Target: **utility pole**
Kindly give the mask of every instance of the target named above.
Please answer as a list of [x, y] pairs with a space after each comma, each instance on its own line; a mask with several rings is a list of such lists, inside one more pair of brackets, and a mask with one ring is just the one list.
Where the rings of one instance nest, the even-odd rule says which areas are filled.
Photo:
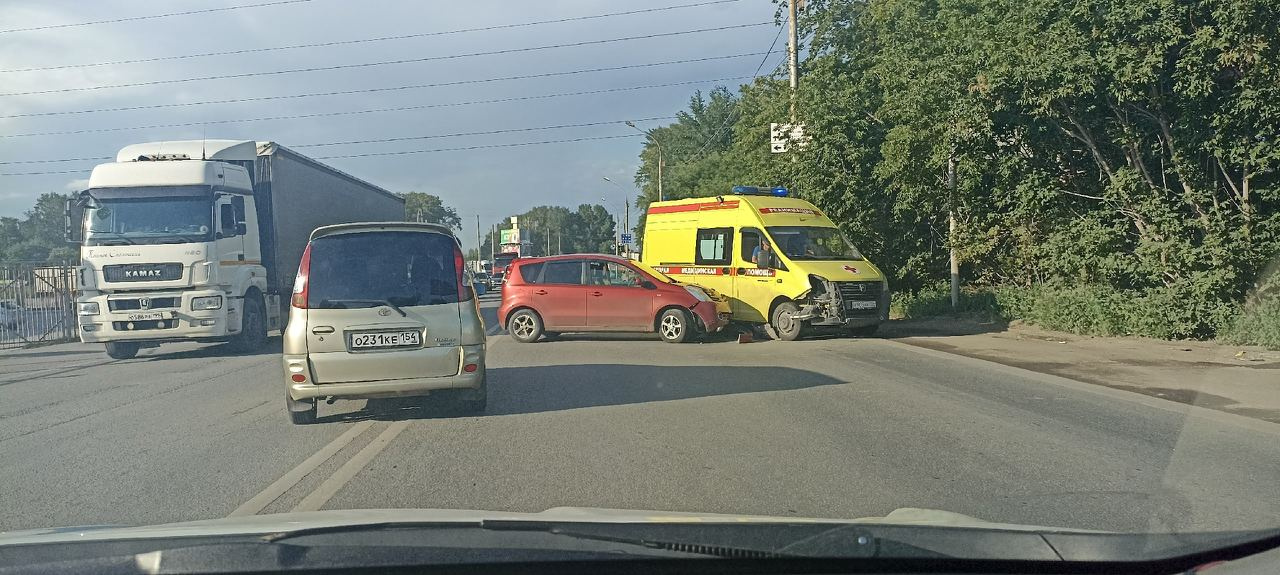
[[959, 260], [956, 246], [957, 236], [956, 199], [956, 169], [955, 146], [953, 145], [948, 158], [947, 171], [947, 183], [949, 191], [949, 246], [951, 302], [953, 313], [959, 310]]
[[[789, 18], [789, 31], [788, 54], [791, 98], [790, 99], [790, 115], [791, 125], [795, 127], [797, 120], [798, 67], [798, 34], [797, 17], [798, 13], [797, 4], [802, 0], [788, 0]], [[661, 161], [658, 167], [661, 171]]]
[[490, 257], [491, 265], [496, 259], [496, 244], [497, 240], [496, 236], [497, 224], [494, 224], [491, 228], [491, 259]]
[[[478, 213], [476, 216], [476, 220], [477, 246], [477, 260], [481, 259], [482, 259], [481, 248], [482, 244], [481, 240], [480, 221], [480, 217]], [[478, 260], [475, 265], [479, 266]]]
[[[629, 210], [630, 206], [629, 198], [624, 196], [624, 204], [625, 216], [623, 234], [631, 234]], [[625, 242], [623, 256], [629, 258], [630, 254], [630, 242]]]

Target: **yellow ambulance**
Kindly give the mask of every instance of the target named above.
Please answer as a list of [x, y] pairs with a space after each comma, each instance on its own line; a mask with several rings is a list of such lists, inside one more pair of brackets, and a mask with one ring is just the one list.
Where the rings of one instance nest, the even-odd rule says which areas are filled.
[[852, 335], [870, 335], [887, 319], [890, 297], [886, 276], [851, 244], [825, 214], [809, 202], [790, 196], [785, 188], [764, 189], [737, 185], [729, 195], [654, 202], [647, 211], [640, 261], [680, 281], [710, 288], [729, 297], [733, 320], [759, 324], [770, 323], [780, 338], [791, 341], [812, 330], [842, 330]]

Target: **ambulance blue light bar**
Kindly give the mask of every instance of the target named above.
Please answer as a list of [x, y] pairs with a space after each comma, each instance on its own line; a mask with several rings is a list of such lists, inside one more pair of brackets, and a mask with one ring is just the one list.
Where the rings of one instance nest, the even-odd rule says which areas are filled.
[[785, 187], [777, 186], [767, 191], [763, 191], [759, 188], [754, 186], [744, 186], [741, 185], [732, 187], [732, 193], [736, 195], [770, 195], [778, 197], [788, 197], [789, 192]]

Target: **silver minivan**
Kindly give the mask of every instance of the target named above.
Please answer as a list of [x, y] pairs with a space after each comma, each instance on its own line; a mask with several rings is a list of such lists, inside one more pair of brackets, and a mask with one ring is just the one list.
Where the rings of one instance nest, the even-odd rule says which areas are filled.
[[485, 332], [472, 287], [463, 282], [464, 264], [460, 244], [449, 228], [436, 224], [395, 222], [342, 224], [315, 229], [303, 256], [293, 291], [289, 320], [283, 336], [285, 400], [291, 420], [298, 425], [316, 421], [318, 399], [357, 399], [405, 396], [450, 396], [470, 412], [483, 412], [486, 403]]

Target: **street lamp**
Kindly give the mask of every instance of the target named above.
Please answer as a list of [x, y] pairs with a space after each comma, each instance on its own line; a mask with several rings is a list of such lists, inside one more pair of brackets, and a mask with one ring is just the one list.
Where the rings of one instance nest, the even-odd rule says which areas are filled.
[[[612, 184], [620, 189], [623, 193], [625, 213], [624, 222], [622, 233], [627, 234], [631, 233], [630, 225], [629, 208], [630, 207], [629, 196], [630, 192], [625, 188], [605, 175], [603, 180]], [[629, 242], [626, 242], [627, 252], [629, 254]]]
[[650, 142], [654, 144], [658, 152], [657, 177], [659, 201], [664, 201], [662, 173], [664, 161], [662, 147], [652, 132], [652, 130], [643, 130], [630, 121], [623, 122], [628, 126], [647, 136]]

